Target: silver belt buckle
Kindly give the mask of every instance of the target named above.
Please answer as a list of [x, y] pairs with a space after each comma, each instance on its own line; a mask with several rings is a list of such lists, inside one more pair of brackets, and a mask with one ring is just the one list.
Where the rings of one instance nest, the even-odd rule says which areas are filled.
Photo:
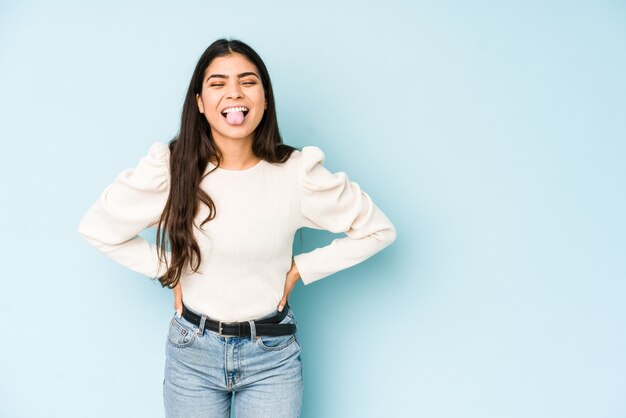
[[225, 322], [222, 321], [218, 321], [218, 333], [220, 336], [229, 337], [237, 336], [241, 336], [241, 325], [240, 327], [241, 322], [227, 322], [225, 323], [229, 324], [237, 325], [238, 331], [236, 335], [224, 335], [222, 332], [223, 328], [222, 324]]
[[[233, 335], [226, 335], [222, 334], [223, 326], [222, 328], [223, 321], [218, 321], [218, 332], [220, 336], [228, 337]], [[233, 324], [237, 324], [237, 322], [227, 322], [225, 323]]]

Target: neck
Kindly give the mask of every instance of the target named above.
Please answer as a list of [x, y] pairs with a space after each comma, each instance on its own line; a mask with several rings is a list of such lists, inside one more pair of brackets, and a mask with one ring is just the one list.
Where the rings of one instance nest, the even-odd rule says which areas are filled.
[[[220, 167], [227, 169], [240, 170], [254, 166], [259, 160], [252, 151], [252, 138], [236, 139], [226, 139], [213, 137], [215, 142], [222, 154], [222, 162]], [[210, 162], [216, 165], [217, 161], [214, 160]]]

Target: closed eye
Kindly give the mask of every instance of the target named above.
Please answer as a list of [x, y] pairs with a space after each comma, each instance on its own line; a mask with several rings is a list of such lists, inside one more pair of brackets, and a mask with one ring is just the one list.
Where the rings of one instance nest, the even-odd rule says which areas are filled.
[[[217, 84], [212, 84], [209, 86], [214, 87], [219, 87], [225, 85], [222, 83], [215, 83]], [[248, 85], [254, 85], [257, 83], [255, 82], [245, 82], [241, 84]]]

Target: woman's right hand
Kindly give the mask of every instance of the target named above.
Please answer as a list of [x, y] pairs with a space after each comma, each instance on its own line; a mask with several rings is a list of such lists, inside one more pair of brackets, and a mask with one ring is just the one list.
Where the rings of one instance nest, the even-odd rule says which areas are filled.
[[177, 313], [178, 317], [182, 317], [182, 289], [181, 285], [179, 280], [179, 282], [175, 287], [173, 290], [174, 294], [174, 306], [175, 310]]

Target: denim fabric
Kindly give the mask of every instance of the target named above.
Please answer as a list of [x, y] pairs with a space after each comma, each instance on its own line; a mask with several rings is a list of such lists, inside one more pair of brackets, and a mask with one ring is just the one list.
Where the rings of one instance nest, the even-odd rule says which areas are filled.
[[[234, 397], [234, 417], [239, 418], [296, 418], [300, 416], [303, 394], [303, 377], [300, 345], [297, 334], [281, 336], [247, 336], [241, 337], [221, 336], [216, 332], [200, 328], [175, 313], [170, 322], [165, 347], [166, 358], [164, 371], [163, 392], [165, 414], [167, 418], [230, 417], [231, 397]], [[286, 306], [287, 314], [281, 323], [297, 323], [291, 306]], [[277, 310], [261, 318], [271, 317]], [[253, 324], [250, 320], [253, 333]]]

